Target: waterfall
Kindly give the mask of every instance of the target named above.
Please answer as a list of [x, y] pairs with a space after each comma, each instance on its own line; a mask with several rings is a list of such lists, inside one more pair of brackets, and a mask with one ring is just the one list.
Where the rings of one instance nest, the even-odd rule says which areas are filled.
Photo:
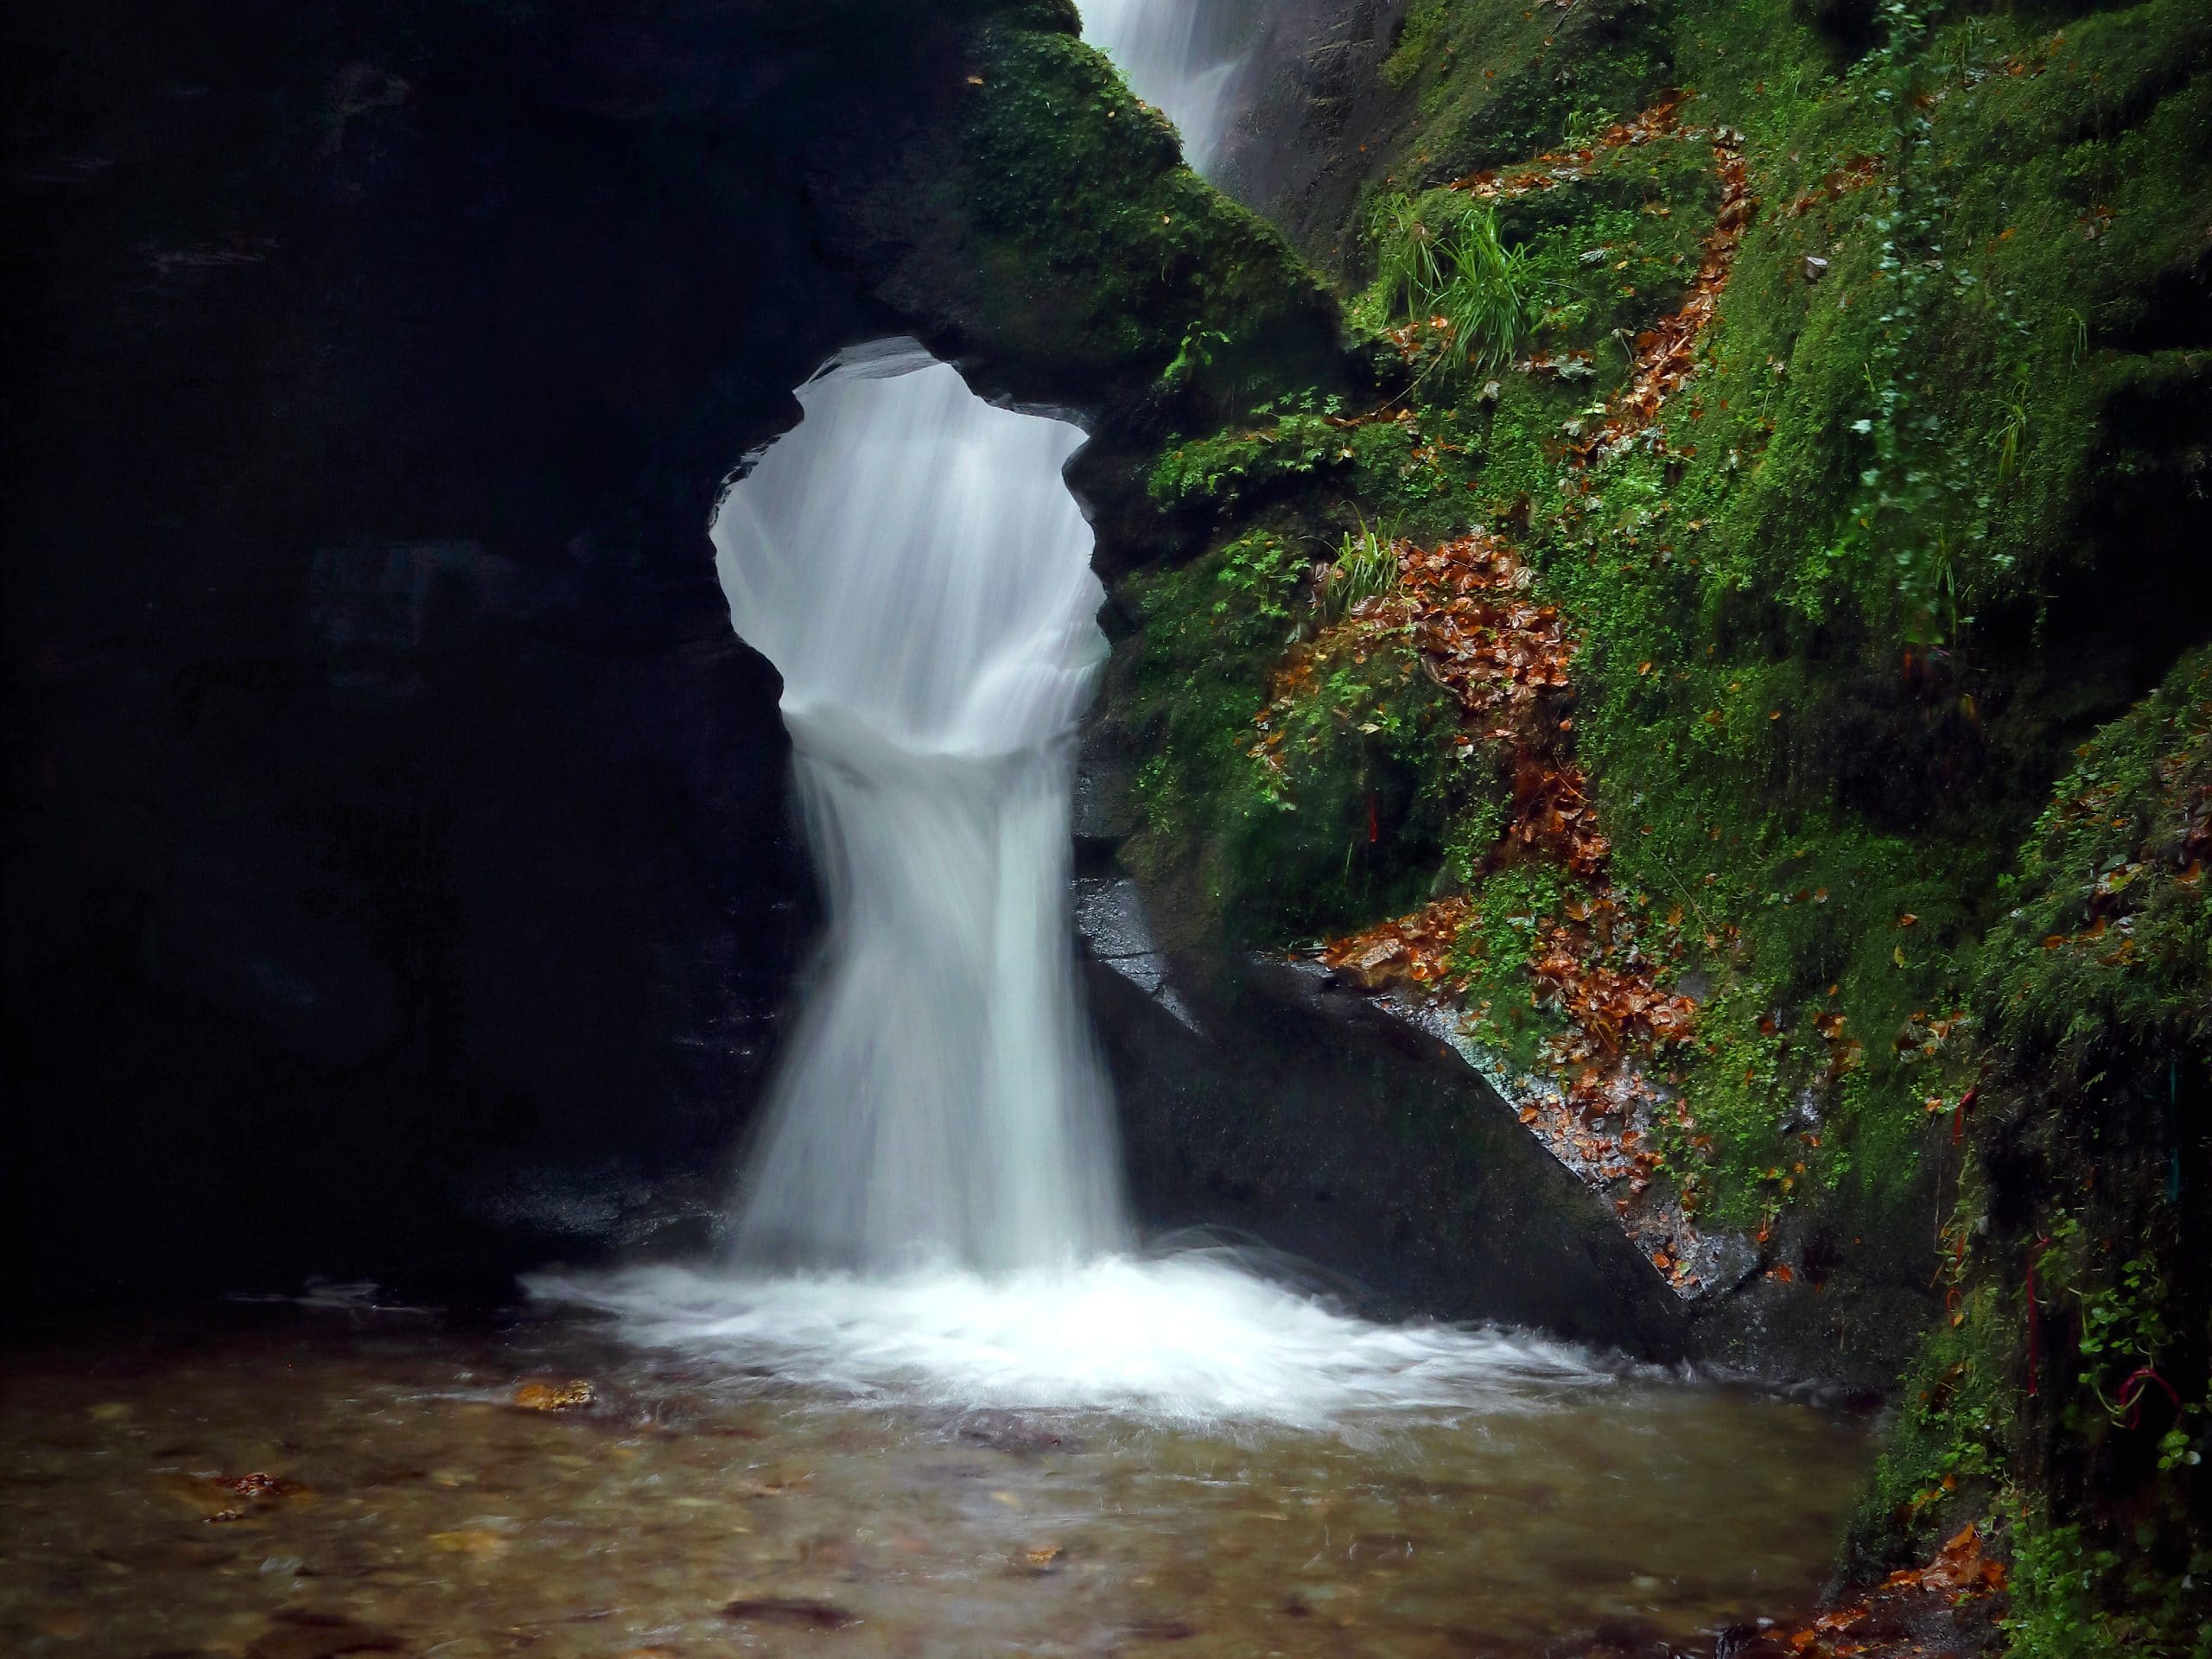
[[1242, 62], [1241, 56], [1224, 53], [1206, 25], [1211, 9], [1208, 0], [1080, 0], [1084, 38], [1106, 53], [1139, 97], [1166, 112], [1182, 133], [1185, 159], [1196, 171], [1209, 175], [1227, 131], [1229, 86]]
[[1066, 423], [992, 407], [912, 341], [887, 341], [842, 354], [798, 392], [804, 417], [728, 491], [712, 531], [734, 629], [779, 669], [806, 830], [827, 893], [828, 936], [746, 1172], [738, 1210], [737, 1254], [753, 1264], [887, 1270], [931, 1262], [999, 1269], [1085, 1259], [1127, 1242], [1107, 1092], [1078, 1002], [1069, 909], [1071, 741], [1104, 654], [1090, 531], [1060, 474], [1085, 435]]
[[828, 933], [740, 1185], [732, 1258], [713, 1270], [671, 1266], [531, 1276], [534, 1294], [613, 1312], [633, 1341], [734, 1360], [745, 1370], [863, 1398], [975, 1406], [1129, 1411], [1185, 1422], [1234, 1419], [1313, 1429], [1389, 1414], [1510, 1410], [1608, 1382], [1613, 1370], [1560, 1344], [1464, 1326], [1380, 1325], [1348, 1316], [1282, 1281], [1284, 1264], [1245, 1249], [1132, 1254], [1106, 1092], [1076, 989], [1070, 880], [1070, 739], [1103, 655], [1090, 532], [1060, 475], [1084, 434], [1065, 423], [991, 407], [910, 340], [845, 352], [797, 392], [804, 417], [725, 493], [711, 531], [734, 627], [779, 668], [806, 828], [828, 895]]

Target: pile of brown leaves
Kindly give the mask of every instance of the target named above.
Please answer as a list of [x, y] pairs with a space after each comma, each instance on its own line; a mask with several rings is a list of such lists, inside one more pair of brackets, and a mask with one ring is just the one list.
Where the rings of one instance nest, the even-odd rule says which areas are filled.
[[1448, 188], [1485, 200], [1508, 200], [1546, 190], [1584, 178], [1601, 151], [1649, 143], [1675, 131], [1676, 113], [1687, 94], [1669, 89], [1653, 106], [1635, 117], [1610, 127], [1588, 146], [1564, 151], [1545, 153], [1510, 170], [1484, 169], [1452, 181]]
[[1515, 803], [1508, 839], [1522, 849], [1549, 854], [1580, 875], [1598, 877], [1610, 849], [1598, 826], [1583, 772], [1561, 753], [1572, 721], [1563, 716], [1573, 650], [1556, 607], [1535, 602], [1529, 595], [1534, 575], [1502, 537], [1479, 530], [1428, 550], [1395, 543], [1401, 580], [1395, 591], [1360, 601], [1341, 624], [1290, 652], [1270, 685], [1270, 701], [1255, 721], [1265, 733], [1253, 753], [1273, 765], [1291, 706], [1330, 658], [1347, 651], [1357, 660], [1384, 635], [1406, 631], [1426, 672], [1453, 696], [1470, 735], [1500, 748], [1511, 763]]
[[1971, 1524], [1948, 1540], [1928, 1566], [1892, 1573], [1881, 1586], [1798, 1628], [1770, 1630], [1738, 1651], [1746, 1659], [1905, 1659], [1967, 1650], [1980, 1644], [1972, 1626], [1986, 1623], [1989, 1610], [1984, 1604], [2005, 1589], [2005, 1565], [1986, 1557], [1981, 1535]]
[[[1313, 640], [1294, 646], [1271, 679], [1268, 704], [1255, 721], [1267, 734], [1252, 752], [1265, 760], [1280, 746], [1286, 715], [1326, 663], [1343, 654], [1363, 664], [1369, 651], [1391, 634], [1407, 634], [1430, 677], [1451, 694], [1474, 734], [1516, 756], [1552, 747], [1560, 726], [1551, 694], [1566, 692], [1573, 650], [1555, 607], [1534, 603], [1527, 595], [1534, 575], [1502, 538], [1479, 531], [1425, 550], [1402, 540], [1394, 544], [1401, 577], [1395, 590], [1357, 602], [1342, 621]], [[1580, 773], [1572, 770], [1553, 776], [1537, 771], [1516, 779], [1516, 803], [1533, 827], [1518, 838], [1575, 854], [1586, 861], [1603, 859], [1604, 842], [1577, 829], [1586, 811]]]
[[1634, 369], [1629, 385], [1612, 399], [1606, 417], [1595, 433], [1569, 451], [1580, 463], [1602, 462], [1654, 425], [1667, 398], [1696, 372], [1696, 346], [1713, 316], [1729, 279], [1741, 239], [1756, 208], [1738, 134], [1722, 127], [1710, 136], [1722, 194], [1714, 226], [1705, 240], [1698, 272], [1683, 307], [1636, 337]]
[[1514, 809], [1507, 836], [1523, 848], [1548, 852], [1579, 876], [1601, 878], [1611, 844], [1599, 830], [1596, 807], [1588, 796], [1586, 774], [1570, 760], [1551, 762], [1523, 755], [1516, 769]]
[[1695, 1127], [1685, 1104], [1655, 1086], [1643, 1062], [1688, 1038], [1695, 1016], [1694, 1002], [1659, 985], [1660, 963], [1639, 949], [1641, 928], [1607, 884], [1599, 881], [1585, 899], [1568, 901], [1567, 921], [1554, 924], [1539, 943], [1530, 969], [1536, 993], [1565, 1016], [1573, 1028], [1553, 1041], [1549, 1065], [1560, 1092], [1557, 1100], [1523, 1106], [1521, 1120], [1573, 1169], [1609, 1186], [1626, 1183], [1615, 1198], [1616, 1211], [1657, 1268], [1682, 1291], [1700, 1282], [1687, 1257], [1698, 1243], [1688, 1217], [1688, 1198], [1648, 1211], [1639, 1205], [1663, 1159], [1649, 1137], [1662, 1119], [1689, 1133]]
[[1618, 934], [1628, 919], [1610, 889], [1600, 889], [1586, 906], [1570, 903], [1570, 920], [1554, 925], [1540, 945], [1530, 970], [1540, 993], [1554, 1000], [1587, 1041], [1580, 1050], [1567, 1057], [1601, 1063], [1630, 1052], [1646, 1052], [1687, 1037], [1695, 1008], [1687, 998], [1657, 988], [1650, 965], [1639, 956], [1621, 951]]
[[[1440, 314], [1424, 319], [1415, 318], [1384, 330], [1384, 335], [1402, 359], [1409, 363], [1417, 359], [1432, 339], [1448, 342], [1452, 328], [1448, 320]], [[1355, 423], [1364, 423], [1364, 418], [1356, 418]]]
[[1821, 181], [1790, 201], [1784, 212], [1790, 218], [1801, 217], [1825, 202], [1835, 200], [1871, 184], [1879, 175], [1883, 165], [1879, 157], [1862, 154], [1829, 172]]
[[1478, 531], [1427, 550], [1407, 550], [1401, 553], [1402, 602], [1408, 607], [1415, 643], [1433, 676], [1457, 699], [1465, 720], [1484, 726], [1484, 735], [1498, 742], [1524, 741], [1546, 693], [1567, 689], [1573, 652], [1555, 607], [1533, 603], [1527, 595], [1534, 575], [1502, 538]]
[[1456, 991], [1462, 988], [1451, 971], [1448, 960], [1459, 934], [1472, 912], [1467, 899], [1457, 897], [1440, 900], [1412, 914], [1334, 942], [1324, 948], [1323, 963], [1363, 990], [1374, 993], [1408, 984], [1434, 991]]

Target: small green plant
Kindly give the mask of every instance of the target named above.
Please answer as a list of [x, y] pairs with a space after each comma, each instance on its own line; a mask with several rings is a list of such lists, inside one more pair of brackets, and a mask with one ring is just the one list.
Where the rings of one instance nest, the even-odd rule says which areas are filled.
[[2077, 366], [2088, 353], [2089, 347], [2089, 333], [2087, 320], [2079, 309], [2069, 308], [2064, 314], [2068, 329], [2069, 363]]
[[1370, 216], [1370, 234], [1376, 247], [1376, 289], [1385, 317], [1423, 317], [1432, 313], [1449, 281], [1452, 267], [1449, 248], [1469, 206], [1465, 200], [1449, 192], [1435, 191], [1418, 198], [1395, 192], [1377, 199]]
[[[2075, 1291], [2082, 1310], [2082, 1333], [2077, 1345], [2086, 1364], [2078, 1380], [2091, 1390], [2108, 1420], [2116, 1425], [2130, 1421], [2136, 1402], [2131, 1389], [2150, 1375], [2166, 1338], [2161, 1306], [2164, 1290], [2155, 1263], [2145, 1255], [2129, 1258], [2120, 1268], [2118, 1282], [2090, 1291]], [[2131, 1373], [2115, 1393], [2108, 1393], [2106, 1385], [2108, 1371], [2124, 1367]]]
[[2181, 1417], [2160, 1440], [2158, 1467], [2163, 1473], [2182, 1466], [2196, 1467], [2202, 1462], [2202, 1454], [2193, 1444], [2188, 1420], [2198, 1410], [2196, 1406], [2184, 1408]]
[[1437, 308], [1452, 329], [1452, 346], [1427, 372], [1446, 378], [1464, 372], [1489, 372], [1510, 361], [1532, 331], [1536, 315], [1525, 251], [1504, 248], [1498, 233], [1494, 213], [1486, 209], [1469, 219], [1449, 250], [1451, 272]]
[[1194, 321], [1184, 334], [1176, 354], [1160, 376], [1162, 385], [1173, 389], [1188, 378], [1197, 370], [1212, 365], [1214, 346], [1227, 346], [1230, 338], [1224, 333]]
[[1468, 372], [1487, 372], [1509, 361], [1534, 331], [1540, 315], [1527, 252], [1504, 245], [1491, 206], [1448, 191], [1433, 191], [1418, 199], [1394, 194], [1378, 200], [1370, 224], [1377, 250], [1377, 274], [1373, 292], [1384, 320], [1440, 320], [1450, 340], [1425, 369], [1424, 377], [1448, 380]]
[[1961, 86], [1971, 86], [1986, 76], [1988, 60], [1995, 48], [1995, 31], [1986, 19], [1972, 16], [1953, 32], [1943, 52], [1947, 67]]
[[1997, 482], [2000, 488], [2009, 484], [2018, 469], [2021, 450], [2027, 434], [2030, 418], [2024, 392], [2002, 404], [2005, 417], [1999, 429], [1997, 442]]
[[1924, 645], [1955, 645], [1974, 620], [1961, 608], [1959, 560], [1948, 528], [1939, 525], [1929, 543], [1907, 548], [1895, 555], [1899, 569], [1898, 591], [1904, 606], [1904, 630], [1906, 639]]
[[1565, 147], [1570, 151], [1591, 149], [1614, 123], [1615, 117], [1611, 110], [1601, 105], [1594, 107], [1578, 105], [1567, 118], [1564, 137]]
[[1344, 533], [1335, 560], [1319, 575], [1314, 607], [1319, 625], [1325, 628], [1346, 619], [1363, 602], [1385, 597], [1395, 591], [1401, 578], [1399, 544], [1395, 524], [1369, 524], [1362, 515], [1356, 532]]

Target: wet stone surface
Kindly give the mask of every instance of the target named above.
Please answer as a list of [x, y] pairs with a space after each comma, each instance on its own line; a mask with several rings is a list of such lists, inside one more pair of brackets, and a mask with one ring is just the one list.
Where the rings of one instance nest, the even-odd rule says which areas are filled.
[[460, 1321], [415, 1311], [228, 1308], [172, 1330], [138, 1325], [12, 1351], [0, 1426], [0, 1652], [319, 1659], [346, 1654], [594, 1656], [1069, 1654], [1486, 1656], [1713, 1651], [1719, 1630], [1752, 1615], [1788, 1616], [1809, 1608], [1871, 1449], [1864, 1423], [1798, 1403], [1666, 1381], [1621, 1381], [1529, 1409], [1447, 1420], [1368, 1419], [1331, 1436], [1258, 1428], [1192, 1431], [1102, 1414], [928, 1410], [829, 1398], [746, 1365], [631, 1353], [582, 1318]]

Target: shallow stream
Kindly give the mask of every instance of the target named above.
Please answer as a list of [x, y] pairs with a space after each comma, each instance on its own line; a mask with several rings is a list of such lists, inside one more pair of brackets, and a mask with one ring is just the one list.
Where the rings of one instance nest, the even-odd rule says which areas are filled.
[[[543, 1308], [467, 1319], [327, 1295], [323, 1306], [232, 1306], [172, 1328], [137, 1322], [16, 1351], [7, 1358], [0, 1479], [0, 1651], [11, 1655], [236, 1655], [282, 1659], [378, 1652], [447, 1656], [968, 1655], [1387, 1656], [1712, 1653], [1725, 1626], [1810, 1606], [1871, 1451], [1866, 1423], [1798, 1402], [1615, 1368], [1522, 1381], [1463, 1409], [1340, 1410], [1327, 1428], [1165, 1421], [1155, 1414], [950, 1409], [795, 1382], [734, 1344], [716, 1354], [621, 1344], [604, 1315]], [[588, 1383], [589, 1403], [532, 1410], [518, 1391], [543, 1406], [574, 1381]]]

